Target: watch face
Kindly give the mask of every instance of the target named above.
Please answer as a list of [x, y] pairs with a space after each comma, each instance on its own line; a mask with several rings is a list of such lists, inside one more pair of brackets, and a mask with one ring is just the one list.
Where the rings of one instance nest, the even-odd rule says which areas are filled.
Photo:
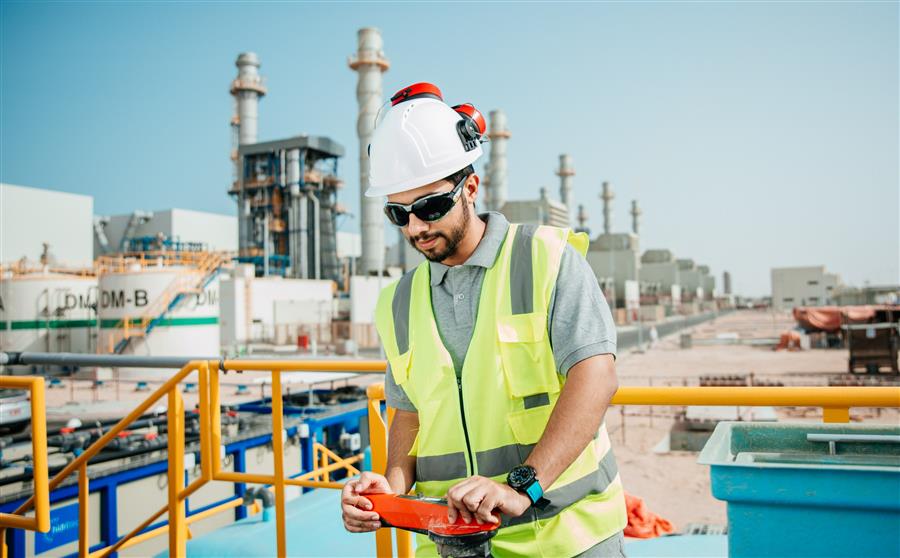
[[535, 473], [533, 468], [529, 466], [517, 466], [509, 474], [510, 485], [514, 487], [522, 487], [530, 482], [534, 477]]

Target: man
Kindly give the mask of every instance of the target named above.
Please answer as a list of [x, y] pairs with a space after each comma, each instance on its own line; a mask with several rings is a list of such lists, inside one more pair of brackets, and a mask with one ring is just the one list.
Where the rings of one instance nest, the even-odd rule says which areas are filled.
[[[501, 529], [491, 542], [494, 556], [621, 556], [626, 515], [623, 491], [602, 419], [617, 385], [614, 367], [615, 331], [608, 307], [584, 255], [588, 239], [566, 229], [509, 224], [500, 213], [475, 214], [479, 180], [471, 165], [480, 155], [484, 121], [471, 105], [449, 108], [434, 85], [418, 84], [400, 91], [374, 133], [370, 150], [370, 196], [387, 196], [386, 213], [413, 246], [428, 259], [381, 293], [375, 319], [390, 364], [386, 379], [386, 403], [397, 410], [390, 428], [386, 476], [367, 473], [347, 484], [342, 493], [343, 524], [351, 532], [373, 531], [381, 525], [364, 493], [377, 492], [407, 493], [415, 483], [417, 494], [447, 498], [450, 520], [497, 522], [495, 512], [502, 517]], [[422, 536], [417, 537], [417, 555], [434, 555], [435, 546]]]

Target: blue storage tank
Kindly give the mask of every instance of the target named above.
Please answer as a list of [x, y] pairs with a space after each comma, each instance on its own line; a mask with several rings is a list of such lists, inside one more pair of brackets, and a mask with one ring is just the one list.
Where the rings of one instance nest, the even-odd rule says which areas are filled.
[[719, 425], [699, 456], [699, 463], [711, 465], [712, 492], [715, 497], [728, 503], [728, 553], [733, 558], [769, 556], [823, 557], [832, 556], [900, 557], [900, 427], [880, 425], [787, 424], [724, 422]]

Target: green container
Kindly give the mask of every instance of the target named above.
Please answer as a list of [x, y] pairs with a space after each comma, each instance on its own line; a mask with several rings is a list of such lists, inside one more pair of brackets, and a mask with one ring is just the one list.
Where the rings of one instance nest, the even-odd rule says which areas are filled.
[[701, 453], [698, 462], [710, 465], [712, 492], [715, 497], [728, 503], [728, 538], [729, 556], [738, 558], [768, 556], [822, 557], [833, 556], [881, 556], [900, 557], [900, 427], [879, 425], [789, 424], [725, 422], [719, 424]]

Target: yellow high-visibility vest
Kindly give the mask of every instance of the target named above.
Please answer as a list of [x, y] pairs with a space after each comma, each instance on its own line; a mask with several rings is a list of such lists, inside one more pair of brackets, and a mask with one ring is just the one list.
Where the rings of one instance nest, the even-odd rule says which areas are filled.
[[[512, 224], [494, 265], [485, 272], [474, 331], [459, 378], [438, 331], [431, 304], [430, 269], [426, 261], [381, 292], [376, 311], [376, 324], [396, 383], [401, 386], [418, 411], [420, 428], [410, 454], [416, 456], [416, 492], [429, 497], [444, 497], [451, 486], [472, 475], [482, 475], [503, 483], [509, 470], [524, 462], [541, 437], [566, 379], [557, 372], [548, 333], [548, 311], [564, 248], [569, 242], [583, 255], [587, 251], [588, 236], [561, 228]], [[596, 436], [544, 494], [552, 502], [544, 511], [532, 507], [518, 518], [504, 518], [503, 527], [492, 540], [493, 556], [575, 556], [623, 529], [627, 522], [624, 494], [606, 428], [602, 425]], [[418, 536], [416, 556], [436, 556], [435, 547], [425, 536]]]

